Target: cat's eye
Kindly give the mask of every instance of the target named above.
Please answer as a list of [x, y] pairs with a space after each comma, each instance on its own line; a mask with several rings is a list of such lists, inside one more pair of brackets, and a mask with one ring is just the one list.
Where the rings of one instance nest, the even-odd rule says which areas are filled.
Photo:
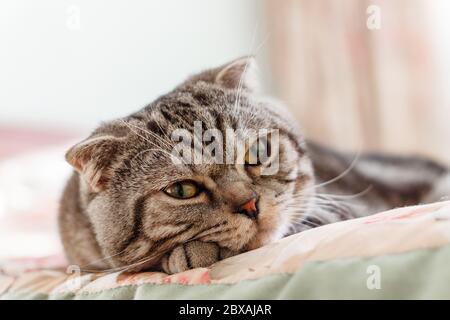
[[196, 196], [200, 193], [200, 189], [196, 183], [192, 181], [181, 181], [172, 184], [165, 188], [164, 191], [166, 194], [172, 197], [180, 199], [187, 199], [192, 198]]
[[258, 166], [265, 162], [266, 160], [270, 155], [270, 145], [269, 145], [267, 140], [262, 138], [258, 138], [258, 140], [253, 143], [247, 150], [244, 160], [245, 161], [245, 165], [250, 166]]

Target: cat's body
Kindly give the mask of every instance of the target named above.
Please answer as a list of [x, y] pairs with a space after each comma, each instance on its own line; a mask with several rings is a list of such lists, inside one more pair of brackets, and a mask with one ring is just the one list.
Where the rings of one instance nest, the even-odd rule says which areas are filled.
[[[175, 272], [199, 266], [206, 266], [228, 256], [259, 247], [290, 234], [323, 224], [357, 217], [400, 206], [438, 200], [450, 192], [448, 168], [427, 160], [366, 154], [359, 155], [343, 154], [310, 142], [304, 141], [296, 125], [284, 108], [276, 103], [260, 98], [253, 92], [251, 78], [252, 60], [246, 58], [192, 77], [169, 94], [163, 96], [147, 107], [125, 118], [107, 123], [98, 128], [89, 138], [69, 150], [66, 157], [76, 170], [66, 188], [62, 199], [59, 220], [62, 240], [69, 260], [85, 269], [116, 269], [138, 270], [161, 267], [168, 272]], [[280, 169], [270, 175], [264, 175], [262, 171], [275, 162], [275, 146], [271, 146], [272, 154], [261, 164], [217, 164], [207, 160], [201, 163], [173, 163], [169, 155], [174, 146], [170, 136], [173, 131], [182, 128], [191, 131], [195, 121], [201, 121], [202, 127], [224, 133], [226, 128], [241, 129], [275, 129], [279, 131], [279, 145], [276, 149], [276, 159]]]
[[448, 168], [428, 159], [416, 156], [398, 156], [375, 153], [366, 153], [360, 154], [339, 152], [308, 140], [308, 153], [312, 161], [317, 184], [316, 195], [318, 201], [315, 212], [309, 219], [312, 223], [304, 222], [293, 231], [297, 232], [303, 230], [305, 225], [312, 227], [323, 224], [360, 217], [398, 207], [444, 200], [450, 193], [450, 177]]

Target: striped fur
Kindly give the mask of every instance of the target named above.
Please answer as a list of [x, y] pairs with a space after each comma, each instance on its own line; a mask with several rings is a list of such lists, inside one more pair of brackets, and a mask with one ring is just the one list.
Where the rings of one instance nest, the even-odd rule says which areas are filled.
[[[364, 155], [352, 163], [353, 156], [339, 153], [312, 143], [306, 143], [291, 116], [281, 104], [259, 96], [253, 91], [254, 83], [247, 83], [254, 64], [251, 58], [243, 58], [218, 68], [195, 75], [170, 92], [130, 116], [105, 123], [95, 130], [89, 138], [70, 149], [65, 157], [76, 169], [62, 196], [59, 220], [62, 241], [69, 260], [84, 270], [126, 270], [161, 269], [171, 273], [199, 266], [206, 266], [222, 258], [262, 246], [289, 234], [326, 223], [352, 218], [358, 215], [392, 207], [419, 202], [432, 193], [435, 180], [448, 174], [446, 168], [425, 160], [372, 155]], [[201, 121], [204, 129], [217, 129], [223, 133], [228, 129], [278, 129], [280, 134], [279, 158], [280, 168], [274, 175], [262, 176], [254, 169], [232, 164], [174, 164], [169, 155], [174, 146], [170, 136], [175, 129], [193, 130], [194, 121]], [[183, 200], [171, 198], [161, 191], [176, 180], [195, 180], [205, 191], [193, 199]], [[258, 195], [258, 219], [251, 219], [236, 212], [235, 208], [254, 194]], [[331, 183], [320, 185], [350, 168], [349, 172]], [[392, 180], [382, 173], [388, 169], [389, 174], [398, 173], [402, 178]]]

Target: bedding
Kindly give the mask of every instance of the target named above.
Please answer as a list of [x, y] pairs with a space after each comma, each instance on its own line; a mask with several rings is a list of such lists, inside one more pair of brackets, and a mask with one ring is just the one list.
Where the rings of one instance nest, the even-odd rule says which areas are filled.
[[366, 217], [323, 226], [290, 236], [264, 247], [220, 261], [209, 268], [199, 268], [172, 275], [156, 272], [129, 273], [125, 272], [105, 273], [79, 273], [76, 266], [68, 266], [61, 254], [35, 259], [16, 259], [4, 261], [1, 265], [0, 280], [0, 299], [7, 299], [380, 299], [450, 299], [450, 201], [430, 204], [396, 209]]
[[[64, 153], [74, 141], [67, 138], [64, 142], [56, 139], [62, 139], [58, 133], [54, 133], [55, 137], [50, 141], [49, 134], [40, 138], [38, 133], [34, 133], [34, 141], [38, 147], [28, 148], [27, 143], [22, 141], [21, 136], [25, 139], [30, 135], [23, 135], [19, 129], [16, 135], [11, 134], [5, 136], [0, 127], [0, 179], [0, 260], [13, 257], [39, 257], [53, 254], [62, 248], [58, 236], [56, 214], [60, 197], [65, 183], [70, 176], [72, 171], [65, 161]], [[14, 150], [7, 148], [9, 144], [4, 142], [9, 138], [17, 141], [17, 146]]]

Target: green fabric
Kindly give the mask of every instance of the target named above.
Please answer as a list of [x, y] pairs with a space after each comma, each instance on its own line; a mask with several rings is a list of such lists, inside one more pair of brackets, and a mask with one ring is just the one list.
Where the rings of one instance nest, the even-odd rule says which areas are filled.
[[[354, 258], [325, 261], [311, 262], [304, 264], [300, 270], [292, 274], [281, 274], [268, 276], [254, 280], [248, 280], [233, 284], [195, 285], [191, 286], [170, 284], [160, 285], [145, 284], [136, 286], [129, 286], [106, 290], [99, 293], [80, 294], [75, 297], [69, 294], [48, 297], [24, 293], [9, 293], [2, 298], [16, 299], [20, 298], [78, 299], [450, 299], [450, 245], [437, 249], [417, 250], [395, 255], [388, 255], [366, 258]], [[371, 275], [367, 273], [368, 267], [374, 265], [380, 268], [381, 288], [369, 290], [367, 286], [367, 280]]]

